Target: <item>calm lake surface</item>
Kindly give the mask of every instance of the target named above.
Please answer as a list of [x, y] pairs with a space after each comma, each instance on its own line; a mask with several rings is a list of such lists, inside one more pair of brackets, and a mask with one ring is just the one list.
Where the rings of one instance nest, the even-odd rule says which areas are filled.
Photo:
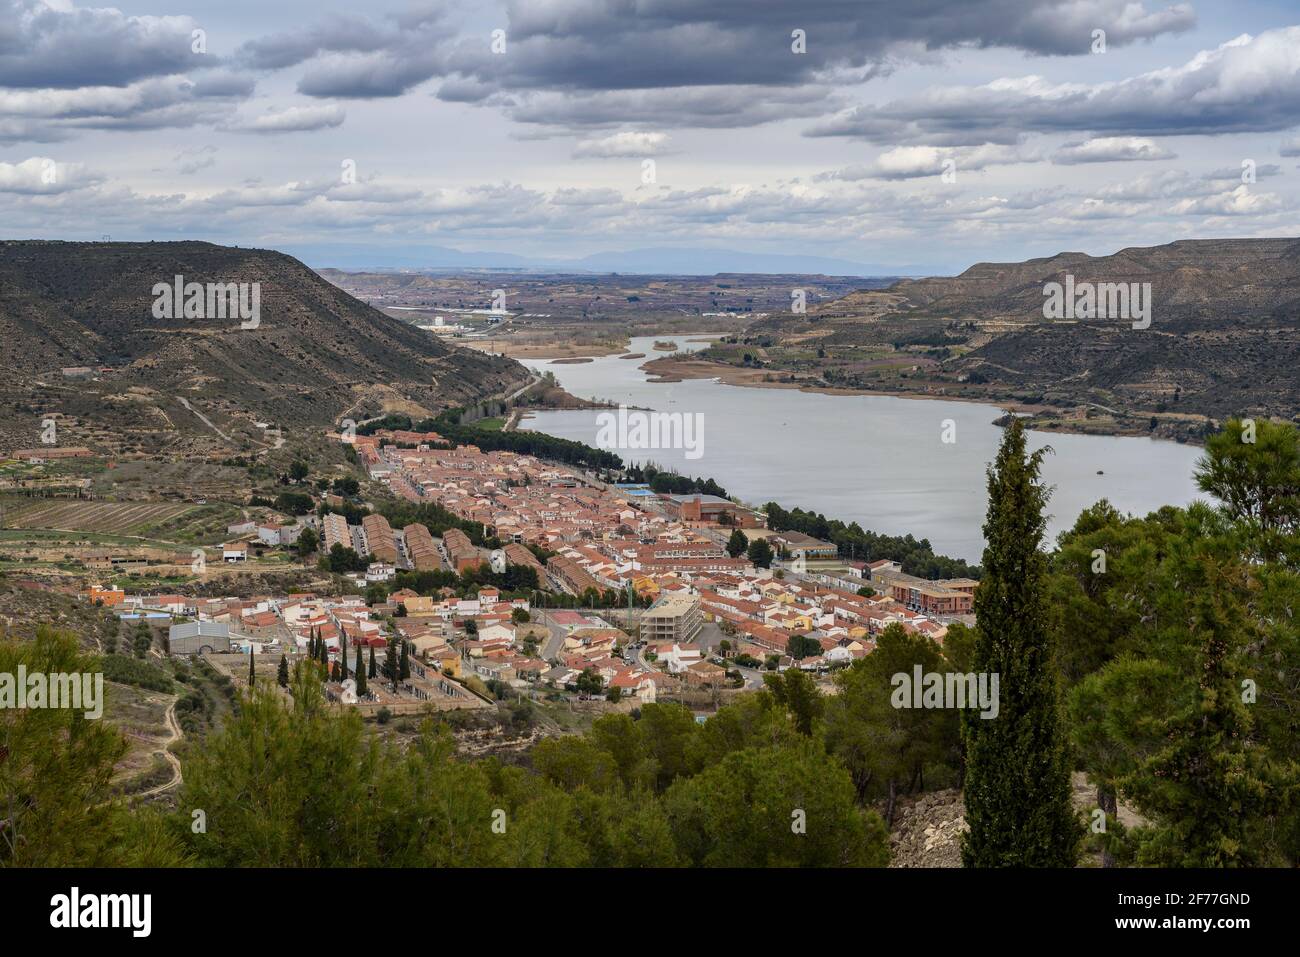
[[[614, 450], [628, 463], [652, 462], [692, 476], [714, 478], [734, 496], [754, 505], [774, 500], [786, 508], [804, 507], [876, 532], [929, 539], [935, 552], [976, 562], [981, 559], [986, 501], [985, 468], [995, 455], [1003, 431], [991, 423], [1003, 414], [999, 407], [974, 403], [875, 396], [834, 396], [788, 390], [739, 387], [702, 379], [669, 384], [650, 384], [641, 364], [666, 353], [653, 350], [655, 339], [676, 341], [679, 351], [703, 349], [707, 343], [687, 341], [695, 336], [633, 338], [629, 351], [646, 353], [646, 359], [597, 358], [590, 362], [557, 364], [550, 360], [524, 360], [531, 369], [552, 372], [570, 394], [664, 412], [701, 413], [700, 457], [688, 459], [683, 449]], [[1044, 477], [1055, 489], [1049, 503], [1049, 537], [1072, 525], [1080, 511], [1103, 497], [1123, 511], [1141, 515], [1167, 504], [1184, 506], [1200, 495], [1191, 476], [1200, 448], [1139, 437], [1109, 437], [1030, 432], [1031, 448], [1050, 445], [1055, 452], [1045, 458]], [[598, 411], [542, 411], [521, 423], [523, 427], [597, 446]], [[955, 424], [955, 442], [942, 442], [945, 419]]]

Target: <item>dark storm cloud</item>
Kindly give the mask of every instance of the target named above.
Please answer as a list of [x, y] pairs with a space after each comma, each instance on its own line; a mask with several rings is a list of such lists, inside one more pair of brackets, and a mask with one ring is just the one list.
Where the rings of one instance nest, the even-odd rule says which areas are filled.
[[357, 17], [340, 16], [322, 22], [303, 32], [278, 34], [248, 42], [240, 50], [240, 59], [255, 69], [279, 69], [296, 65], [319, 55], [333, 53], [368, 53], [390, 49], [394, 51], [402, 45], [402, 32], [395, 22], [379, 25]]
[[189, 17], [127, 16], [114, 8], [55, 10], [36, 0], [0, 0], [0, 87], [19, 89], [68, 89], [91, 86], [121, 86], [141, 79], [179, 73], [216, 63], [214, 58], [192, 52], [192, 31], [199, 26]]
[[[252, 65], [274, 69], [311, 60], [298, 88], [303, 94], [332, 97], [398, 96], [429, 79], [443, 80], [439, 95], [445, 99], [503, 106], [522, 122], [593, 125], [610, 122], [607, 98], [628, 94], [621, 102], [638, 112], [621, 114], [616, 122], [655, 122], [681, 89], [744, 90], [745, 108], [730, 122], [701, 99], [677, 103], [679, 125], [745, 125], [799, 113], [787, 104], [768, 111], [753, 101], [755, 91], [807, 86], [819, 89], [817, 114], [835, 105], [824, 96], [827, 84], [863, 81], [911, 57], [958, 46], [1007, 47], [1043, 54], [1084, 54], [1090, 50], [1093, 29], [1105, 29], [1109, 46], [1116, 46], [1190, 28], [1195, 18], [1187, 4], [1146, 6], [1129, 0], [809, 0], [796, 5], [780, 0], [608, 0], [516, 0], [505, 5], [505, 52], [493, 52], [491, 29], [454, 38], [427, 9], [365, 28], [342, 18], [302, 32], [249, 43], [240, 53]], [[793, 33], [802, 30], [804, 52], [795, 52]]]

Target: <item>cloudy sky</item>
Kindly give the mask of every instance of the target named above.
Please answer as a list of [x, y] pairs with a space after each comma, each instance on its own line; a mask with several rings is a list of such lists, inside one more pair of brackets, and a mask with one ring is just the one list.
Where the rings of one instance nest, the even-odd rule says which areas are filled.
[[365, 249], [408, 262], [437, 247], [553, 259], [648, 247], [708, 247], [767, 254], [800, 254], [950, 273], [978, 260], [1014, 260], [1072, 249], [1096, 254], [1193, 237], [1300, 235], [1300, 10], [1293, 0], [783, 0], [531, 0], [342, 4], [327, 0], [129, 0], [101, 7], [60, 0], [0, 0], [0, 237], [134, 240], [191, 238], [302, 251], [318, 266]]

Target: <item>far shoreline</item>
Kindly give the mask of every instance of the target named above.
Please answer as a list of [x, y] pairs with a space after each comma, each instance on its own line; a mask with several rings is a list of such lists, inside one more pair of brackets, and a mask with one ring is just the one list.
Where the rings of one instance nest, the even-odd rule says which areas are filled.
[[963, 402], [984, 405], [1001, 409], [1004, 417], [1011, 414], [1027, 417], [1030, 431], [1091, 436], [1147, 438], [1154, 440], [1203, 447], [1205, 442], [1151, 434], [1150, 431], [1116, 425], [1111, 427], [1096, 422], [1091, 428], [1082, 427], [1088, 420], [1081, 420], [1077, 426], [1072, 420], [1051, 419], [1037, 422], [1038, 415], [1058, 411], [1056, 407], [1027, 403], [1013, 399], [942, 394], [921, 391], [868, 389], [810, 385], [796, 378], [792, 381], [774, 381], [763, 377], [775, 375], [795, 376], [797, 374], [778, 370], [742, 369], [707, 359], [663, 356], [641, 364], [653, 384], [667, 384], [696, 379], [715, 379], [726, 385], [749, 388], [784, 389], [835, 396], [865, 395], [924, 400]]

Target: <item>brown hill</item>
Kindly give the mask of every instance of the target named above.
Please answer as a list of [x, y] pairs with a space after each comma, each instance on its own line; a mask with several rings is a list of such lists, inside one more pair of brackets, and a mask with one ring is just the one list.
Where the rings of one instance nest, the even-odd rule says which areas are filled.
[[1245, 314], [1254, 319], [1294, 316], [1300, 300], [1300, 239], [1228, 239], [1177, 241], [1163, 246], [1125, 249], [1110, 256], [1096, 257], [1070, 251], [1021, 263], [978, 263], [956, 277], [900, 281], [887, 290], [919, 313], [957, 318], [1041, 321], [1045, 283], [1064, 282], [1067, 273], [1077, 282], [1151, 282], [1153, 298], [1153, 323], [1198, 319], [1212, 322]]
[[[353, 298], [294, 259], [276, 251], [224, 247], [201, 242], [149, 243], [80, 243], [25, 241], [0, 243], [0, 350], [9, 373], [3, 384], [6, 411], [0, 414], [0, 447], [35, 445], [42, 416], [63, 415], [80, 444], [119, 442], [122, 451], [156, 452], [196, 443], [238, 448], [266, 439], [254, 422], [289, 428], [326, 426], [346, 411], [356, 418], [388, 408], [435, 410], [501, 393], [526, 380], [526, 371], [512, 361], [450, 346]], [[155, 317], [155, 285], [179, 276], [187, 283], [259, 283], [260, 325], [243, 329], [238, 318]], [[88, 380], [62, 370], [86, 366], [98, 371]]]
[[[1300, 404], [1300, 239], [1183, 240], [1151, 248], [1129, 248], [1102, 258], [1072, 251], [1019, 263], [979, 263], [957, 276], [900, 281], [881, 291], [857, 291], [802, 316], [780, 315], [753, 324], [733, 346], [710, 349], [708, 356], [733, 363], [747, 355], [760, 367], [797, 372], [807, 384], [982, 399], [1037, 411], [1042, 427], [1085, 431], [1140, 432], [1194, 440], [1231, 415], [1297, 416]], [[1122, 318], [1045, 319], [1047, 283], [1075, 283], [1150, 283], [1150, 327], [1143, 329]]]

